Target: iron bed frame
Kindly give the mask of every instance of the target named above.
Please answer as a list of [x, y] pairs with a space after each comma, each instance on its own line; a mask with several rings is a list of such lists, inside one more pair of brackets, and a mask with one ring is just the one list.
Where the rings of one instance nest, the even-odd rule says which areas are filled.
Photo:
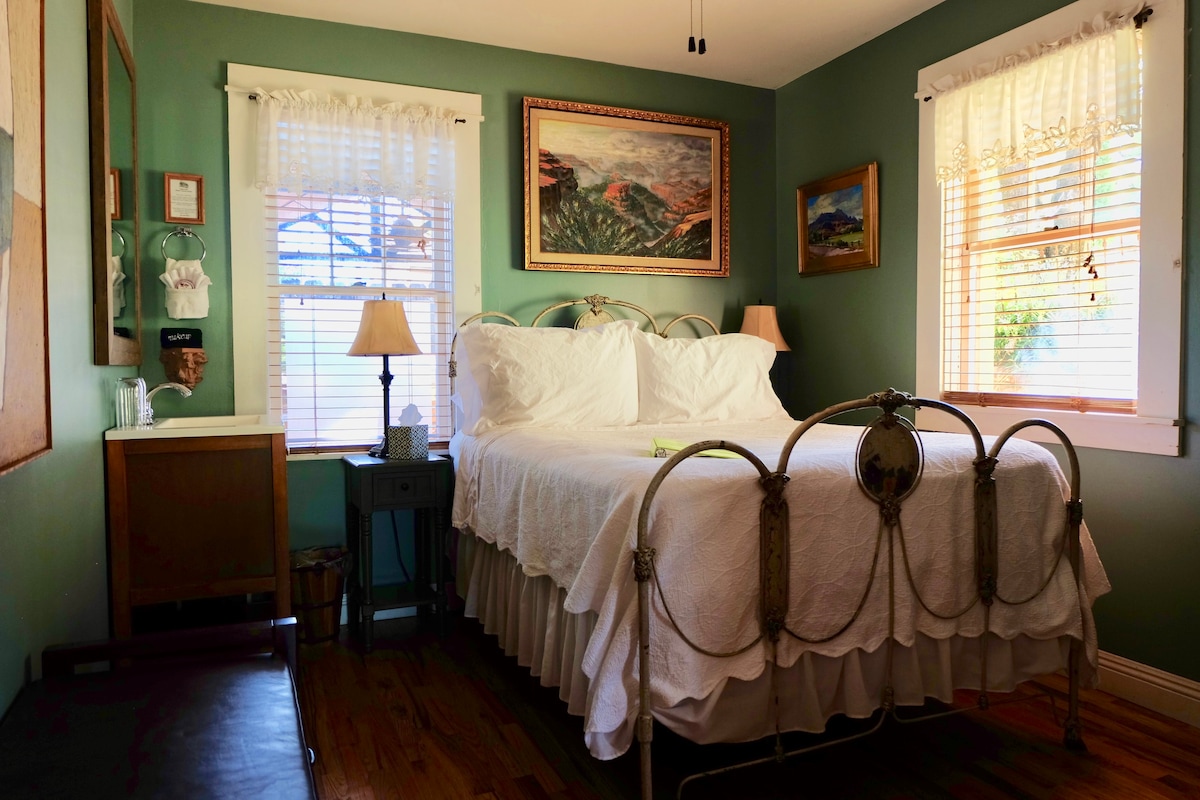
[[[639, 695], [635, 730], [640, 750], [640, 792], [643, 800], [652, 800], [652, 762], [653, 718], [650, 697], [650, 615], [654, 589], [674, 632], [693, 650], [715, 658], [735, 657], [766, 639], [771, 653], [768, 662], [772, 670], [779, 668], [775, 650], [783, 634], [807, 643], [831, 642], [855, 623], [877, 578], [874, 565], [856, 611], [837, 632], [825, 637], [807, 637], [787, 627], [789, 557], [788, 466], [794, 448], [814, 426], [850, 412], [875, 408], [881, 412], [865, 428], [856, 452], [857, 479], [864, 494], [878, 506], [880, 518], [873, 565], [877, 564], [886, 543], [889, 618], [884, 686], [877, 710], [883, 711], [870, 729], [810, 746], [783, 750], [777, 684], [773, 682], [776, 729], [773, 755], [689, 775], [678, 785], [677, 796], [693, 780], [755, 765], [785, 759], [871, 735], [890, 718], [906, 724], [989, 707], [986, 650], [993, 604], [1022, 605], [1044, 592], [1065, 557], [1078, 590], [1082, 581], [1080, 564], [1082, 511], [1079, 463], [1074, 446], [1059, 427], [1043, 419], [1029, 419], [1011, 425], [986, 450], [979, 428], [965, 412], [951, 404], [890, 389], [829, 407], [800, 422], [785, 442], [776, 471], [771, 471], [753, 452], [731, 440], [707, 440], [688, 445], [669, 458], [650, 481], [639, 510], [633, 572], [638, 590], [638, 635]], [[684, 460], [710, 449], [730, 450], [754, 465], [763, 494], [760, 506], [758, 632], [754, 640], [732, 651], [716, 652], [696, 643], [680, 628], [667, 605], [655, 567], [655, 551], [647, 528], [651, 509], [660, 486]], [[925, 463], [919, 431], [897, 411], [903, 408], [940, 410], [960, 420], [973, 442], [975, 595], [964, 607], [948, 613], [934, 611], [922, 598], [911, 573], [900, 516], [904, 501], [919, 485]], [[1064, 448], [1069, 468], [1070, 498], [1066, 501], [1067, 525], [1040, 588], [1025, 598], [1009, 599], [998, 592], [999, 556], [995, 471], [1001, 451], [1014, 435], [1030, 426], [1048, 429]], [[975, 705], [908, 719], [898, 716], [892, 684], [897, 578], [905, 578], [922, 610], [942, 619], [959, 618], [982, 603], [985, 629], [979, 638], [981, 686]], [[554, 303], [540, 312], [529, 327], [535, 327], [552, 313], [580, 305], [590, 305], [573, 323], [576, 329], [615, 321], [603, 307], [614, 306], [635, 310], [649, 321], [652, 332], [665, 338], [674, 325], [693, 319], [720, 333], [716, 324], [700, 314], [680, 314], [660, 329], [653, 316], [639, 305], [598, 295]], [[1083, 642], [1071, 637], [1068, 658], [1068, 704], [1063, 743], [1069, 750], [1086, 750], [1078, 712]], [[519, 327], [517, 319], [501, 312], [482, 312], [463, 321], [462, 326], [493, 316]], [[449, 370], [452, 387], [457, 374], [455, 354], [457, 334], [451, 344]], [[898, 545], [905, 574], [899, 576], [894, 555]]]

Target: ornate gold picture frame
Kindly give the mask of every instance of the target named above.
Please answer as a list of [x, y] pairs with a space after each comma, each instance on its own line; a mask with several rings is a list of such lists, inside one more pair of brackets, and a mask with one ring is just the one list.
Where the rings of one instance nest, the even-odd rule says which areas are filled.
[[526, 97], [524, 103], [526, 269], [686, 275], [724, 277], [729, 275], [729, 130], [726, 122], [654, 112]]
[[879, 267], [879, 242], [877, 180], [877, 163], [873, 162], [799, 187], [797, 194], [799, 271], [802, 276], [875, 267]]

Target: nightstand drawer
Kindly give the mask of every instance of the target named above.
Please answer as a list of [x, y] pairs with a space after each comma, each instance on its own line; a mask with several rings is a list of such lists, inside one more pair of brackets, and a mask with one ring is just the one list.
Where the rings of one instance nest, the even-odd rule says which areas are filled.
[[434, 476], [430, 470], [426, 469], [418, 472], [406, 473], [380, 473], [371, 476], [374, 501], [375, 507], [394, 506], [430, 506], [434, 504], [435, 492]]

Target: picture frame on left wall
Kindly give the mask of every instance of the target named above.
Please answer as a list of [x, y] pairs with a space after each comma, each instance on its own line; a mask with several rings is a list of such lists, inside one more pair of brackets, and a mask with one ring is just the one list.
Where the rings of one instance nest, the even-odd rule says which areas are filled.
[[194, 174], [174, 173], [164, 173], [164, 222], [201, 225], [205, 222], [204, 191], [203, 176]]
[[44, 155], [43, 0], [5, 0], [2, 4], [8, 23], [5, 41], [0, 41], [0, 84], [11, 90], [0, 94], [0, 474], [8, 473], [51, 450], [50, 375], [48, 344], [47, 271], [45, 252], [45, 159]]

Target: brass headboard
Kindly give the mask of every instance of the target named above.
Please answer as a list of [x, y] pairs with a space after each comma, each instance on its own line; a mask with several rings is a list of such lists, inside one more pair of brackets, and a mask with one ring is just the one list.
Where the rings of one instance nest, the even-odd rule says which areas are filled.
[[[641, 306], [622, 300], [617, 300], [595, 293], [582, 298], [557, 302], [543, 309], [533, 320], [530, 327], [537, 327], [546, 316], [561, 309], [584, 305], [590, 306], [576, 318], [573, 328], [582, 329], [616, 321], [614, 317], [606, 310], [605, 306], [621, 307], [631, 309], [643, 315], [649, 323], [652, 332], [665, 338], [677, 323], [687, 320], [696, 320], [705, 324], [716, 334], [720, 334], [719, 328], [711, 319], [699, 314], [690, 313], [677, 316], [660, 328], [652, 314]], [[487, 318], [500, 318], [519, 328], [521, 324], [512, 316], [502, 312], [486, 311], [471, 316], [460, 324], [460, 328]], [[451, 343], [448, 371], [453, 392], [453, 382], [457, 375], [457, 362], [456, 357], [457, 331]]]

